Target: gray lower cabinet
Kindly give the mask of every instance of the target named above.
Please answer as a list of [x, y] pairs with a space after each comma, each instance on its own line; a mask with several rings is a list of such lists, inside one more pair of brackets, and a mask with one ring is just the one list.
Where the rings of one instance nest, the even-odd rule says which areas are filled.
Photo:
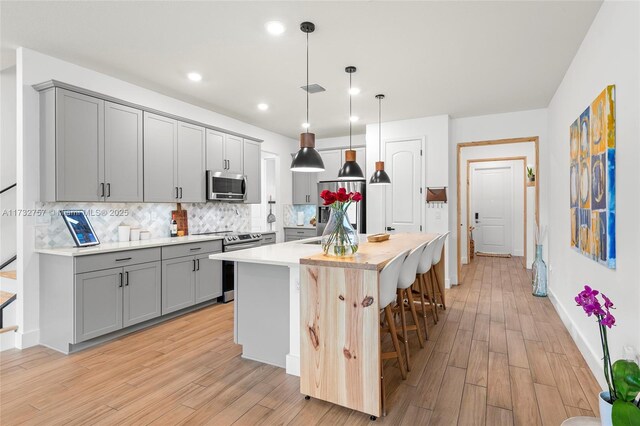
[[285, 233], [285, 242], [294, 241], [315, 237], [317, 236], [317, 230], [314, 228], [291, 228], [285, 227], [284, 231]]
[[155, 318], [161, 315], [161, 265], [159, 261], [120, 268], [114, 268], [78, 274], [76, 276], [76, 343], [91, 339], [135, 324]]
[[274, 232], [271, 232], [267, 233], [263, 233], [262, 235], [263, 237], [261, 245], [263, 246], [266, 245], [276, 244], [276, 233]]
[[195, 304], [200, 303], [222, 296], [223, 292], [222, 285], [222, 262], [208, 259], [209, 254], [196, 256], [195, 292]]
[[162, 313], [165, 314], [179, 310], [191, 306], [195, 303], [195, 257], [190, 256], [181, 258], [166, 260], [162, 261], [163, 286], [162, 287]]
[[254, 204], [259, 204], [261, 201], [261, 179], [262, 175], [261, 170], [261, 144], [257, 142], [246, 140], [244, 140], [244, 173], [246, 176], [246, 182], [247, 186], [245, 203]]
[[123, 323], [123, 327], [127, 327], [142, 322], [155, 318], [161, 315], [161, 262], [152, 262], [123, 268], [124, 275]]
[[163, 280], [162, 291], [162, 315], [189, 307], [195, 304], [214, 299], [222, 295], [222, 262], [208, 260], [209, 252], [197, 255], [163, 260], [162, 265]]
[[75, 330], [75, 342], [80, 342], [121, 329], [123, 322], [122, 308], [123, 302], [123, 268], [115, 268], [85, 273], [76, 275], [75, 309], [76, 313]]

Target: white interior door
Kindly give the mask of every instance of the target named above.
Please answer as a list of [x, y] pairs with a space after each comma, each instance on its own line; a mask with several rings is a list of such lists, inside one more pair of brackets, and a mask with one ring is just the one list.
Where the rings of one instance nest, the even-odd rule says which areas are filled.
[[513, 211], [512, 166], [482, 168], [482, 166], [473, 166], [470, 178], [471, 203], [470, 220], [475, 229], [473, 233], [476, 251], [487, 253], [502, 254], [511, 254], [513, 243], [512, 239]]
[[391, 179], [391, 185], [387, 185], [386, 196], [386, 221], [385, 225], [388, 232], [420, 232], [422, 223], [422, 195], [420, 191], [421, 187], [422, 171], [421, 149], [422, 141], [418, 139], [413, 140], [391, 141], [385, 143], [385, 168]]

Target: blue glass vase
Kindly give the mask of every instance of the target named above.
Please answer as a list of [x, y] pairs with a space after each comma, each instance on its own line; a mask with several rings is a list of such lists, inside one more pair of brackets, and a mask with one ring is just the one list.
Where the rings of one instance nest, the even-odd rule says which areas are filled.
[[539, 297], [547, 297], [547, 268], [546, 264], [542, 258], [542, 253], [543, 245], [536, 245], [536, 253], [534, 261], [532, 267], [532, 295]]

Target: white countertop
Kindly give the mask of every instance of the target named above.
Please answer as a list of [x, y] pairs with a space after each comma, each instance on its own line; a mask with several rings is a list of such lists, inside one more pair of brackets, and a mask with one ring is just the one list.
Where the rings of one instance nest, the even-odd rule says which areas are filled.
[[214, 235], [189, 235], [181, 237], [170, 237], [126, 242], [102, 243], [100, 245], [81, 248], [75, 247], [49, 248], [42, 248], [34, 250], [36, 253], [52, 255], [67, 256], [79, 256], [115, 252], [133, 249], [137, 249], [158, 247], [181, 244], [208, 241], [221, 240], [225, 237]]
[[301, 240], [283, 243], [275, 244], [232, 252], [213, 254], [209, 256], [209, 259], [262, 264], [288, 266], [298, 266], [300, 258], [317, 254], [322, 251], [320, 244], [304, 244], [313, 241], [319, 241], [321, 237], [313, 237]]

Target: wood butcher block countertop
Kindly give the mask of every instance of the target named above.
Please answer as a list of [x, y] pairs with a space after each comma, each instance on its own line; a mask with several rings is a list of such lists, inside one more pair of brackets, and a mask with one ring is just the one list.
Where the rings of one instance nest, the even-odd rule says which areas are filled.
[[301, 258], [299, 264], [344, 268], [374, 270], [381, 270], [385, 264], [403, 251], [414, 249], [424, 242], [430, 241], [437, 237], [437, 234], [423, 233], [400, 233], [398, 234], [392, 234], [389, 240], [381, 242], [373, 243], [368, 242], [366, 238], [362, 237], [358, 251], [354, 256], [346, 257], [340, 257], [328, 256], [323, 253]]

